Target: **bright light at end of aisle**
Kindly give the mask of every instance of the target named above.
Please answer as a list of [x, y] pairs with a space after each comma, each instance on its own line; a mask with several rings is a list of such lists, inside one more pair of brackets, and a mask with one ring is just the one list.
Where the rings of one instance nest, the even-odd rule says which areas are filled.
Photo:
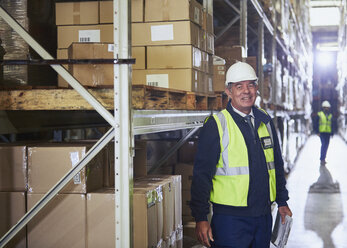
[[332, 52], [327, 52], [317, 51], [315, 60], [318, 65], [323, 68], [326, 68], [332, 66], [334, 62], [334, 56]]

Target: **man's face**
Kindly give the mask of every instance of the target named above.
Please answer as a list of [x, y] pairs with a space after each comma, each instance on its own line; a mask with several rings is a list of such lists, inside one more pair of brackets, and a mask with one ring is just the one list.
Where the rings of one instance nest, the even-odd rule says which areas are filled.
[[329, 112], [330, 108], [326, 107], [323, 107], [323, 111], [325, 112]]
[[256, 99], [256, 95], [258, 88], [258, 86], [255, 81], [241, 81], [243, 82], [232, 83], [231, 90], [230, 92], [229, 88], [226, 89], [226, 93], [231, 99], [232, 106], [239, 110], [240, 111], [246, 114], [250, 114], [251, 108], [254, 104]]

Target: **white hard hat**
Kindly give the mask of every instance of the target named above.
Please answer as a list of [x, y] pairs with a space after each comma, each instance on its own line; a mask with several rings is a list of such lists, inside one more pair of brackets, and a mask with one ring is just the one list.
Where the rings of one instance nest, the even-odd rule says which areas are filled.
[[232, 83], [246, 81], [250, 80], [251, 81], [256, 80], [258, 79], [253, 67], [248, 64], [244, 62], [236, 62], [236, 63], [229, 67], [228, 71], [227, 69], [226, 80], [226, 85], [229, 85], [227, 84]]
[[329, 102], [325, 100], [325, 101], [322, 102], [322, 107], [330, 108], [331, 106]]

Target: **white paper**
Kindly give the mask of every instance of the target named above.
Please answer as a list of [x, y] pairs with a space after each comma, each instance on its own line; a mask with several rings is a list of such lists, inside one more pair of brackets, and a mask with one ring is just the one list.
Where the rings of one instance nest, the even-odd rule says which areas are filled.
[[194, 10], [194, 20], [196, 23], [200, 23], [200, 19], [199, 21], [200, 15], [200, 11], [198, 7], [195, 7]]
[[168, 74], [150, 74], [146, 75], [146, 85], [159, 87], [168, 88], [169, 88], [169, 79]]
[[79, 42], [100, 42], [100, 30], [79, 30], [79, 39], [78, 37]]
[[151, 41], [157, 41], [172, 40], [174, 39], [173, 26], [173, 24], [169, 24], [167, 25], [152, 25], [151, 28]]
[[108, 44], [108, 52], [114, 52], [114, 45], [112, 44]]
[[[72, 167], [75, 167], [78, 163], [80, 161], [79, 157], [79, 153], [77, 152], [70, 152], [70, 159]], [[81, 184], [81, 178], [80, 171], [79, 173], [75, 175], [73, 179], [75, 185], [76, 184]]]
[[287, 242], [290, 232], [292, 226], [292, 222], [293, 220], [290, 216], [286, 215], [284, 224], [281, 223], [281, 217], [278, 211], [277, 214], [274, 226], [272, 233], [271, 241], [273, 245], [279, 248], [283, 248], [286, 246]]

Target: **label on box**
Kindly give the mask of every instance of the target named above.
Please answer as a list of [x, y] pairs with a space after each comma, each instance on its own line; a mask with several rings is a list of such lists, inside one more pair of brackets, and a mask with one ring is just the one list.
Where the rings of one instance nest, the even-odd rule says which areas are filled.
[[114, 44], [108, 44], [108, 52], [114, 52]]
[[225, 75], [225, 71], [218, 71], [218, 74], [221, 75]]
[[79, 42], [100, 42], [100, 30], [79, 30], [79, 39], [78, 37]]
[[152, 25], [151, 28], [151, 40], [154, 41], [174, 40], [173, 26], [173, 24], [168, 24], [170, 25]]
[[194, 22], [199, 23], [200, 23], [200, 19], [199, 21], [200, 17], [200, 11], [198, 7], [195, 7], [194, 10]]
[[217, 66], [217, 70], [223, 70], [224, 71], [225, 70], [225, 66]]
[[213, 92], [213, 87], [212, 78], [208, 78], [208, 90], [209, 92]]
[[150, 75], [146, 75], [146, 85], [159, 87], [168, 88], [169, 88], [169, 79], [168, 74], [148, 74]]
[[[80, 159], [79, 158], [79, 153], [77, 152], [70, 152], [70, 160], [73, 168], [74, 167], [78, 164], [78, 163]], [[75, 185], [76, 184], [81, 184], [81, 176], [80, 171], [79, 173], [75, 175], [73, 179]]]

